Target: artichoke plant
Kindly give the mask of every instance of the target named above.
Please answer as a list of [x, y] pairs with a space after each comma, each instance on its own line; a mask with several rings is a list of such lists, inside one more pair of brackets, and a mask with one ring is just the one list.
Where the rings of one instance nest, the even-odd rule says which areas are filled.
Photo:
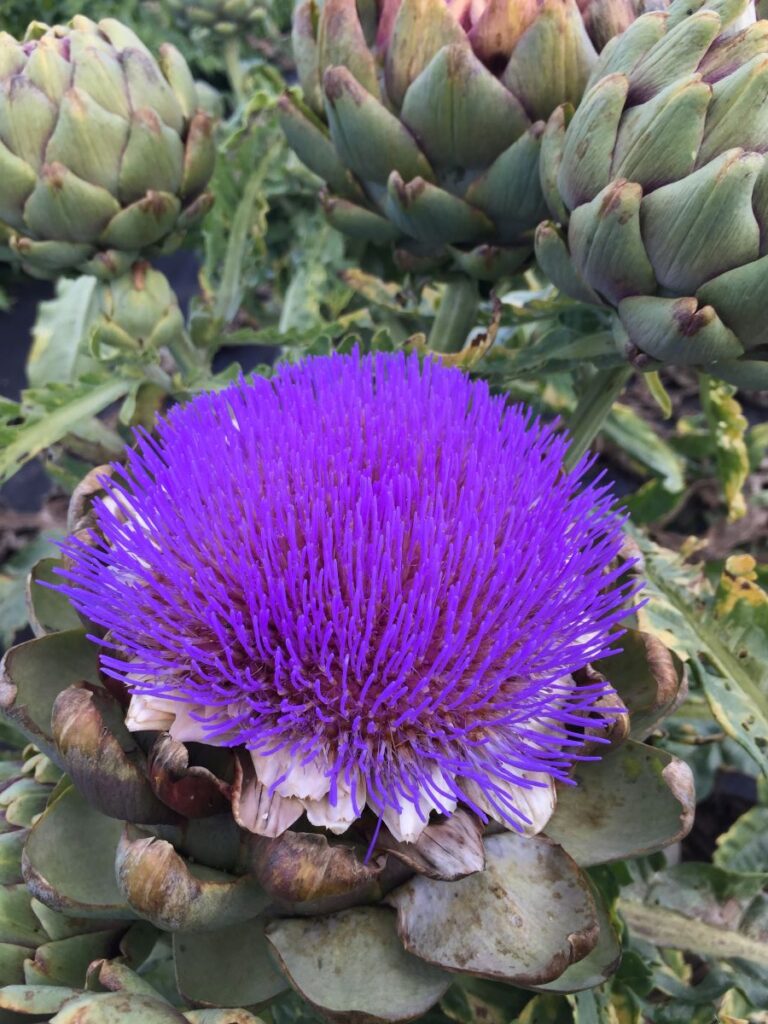
[[184, 26], [209, 30], [223, 37], [231, 37], [263, 24], [266, 17], [266, 5], [256, 0], [196, 0], [190, 4], [180, 0], [164, 0], [167, 6]]
[[157, 61], [133, 32], [112, 18], [97, 23], [79, 15], [64, 27], [32, 23], [22, 41], [0, 33], [0, 258], [19, 263], [30, 273], [45, 278], [72, 271], [108, 276], [125, 272], [139, 255], [170, 248], [210, 207], [213, 197], [205, 190], [212, 174], [215, 154], [211, 116], [199, 110], [195, 85], [185, 60], [173, 46], [164, 45]]
[[[644, 741], [680, 700], [686, 686], [681, 664], [660, 642], [633, 627], [640, 566], [626, 551], [622, 518], [606, 485], [587, 479], [589, 459], [563, 473], [565, 438], [456, 370], [412, 355], [317, 358], [179, 406], [118, 465], [93, 471], [74, 493], [62, 565], [47, 563], [34, 572], [30, 592], [39, 636], [8, 651], [0, 686], [1, 709], [69, 776], [25, 838], [24, 878], [35, 900], [83, 917], [141, 919], [171, 934], [180, 995], [194, 1005], [259, 1007], [292, 987], [330, 1019], [396, 1022], [423, 1014], [462, 978], [486, 977], [537, 990], [569, 992], [597, 985], [615, 970], [622, 951], [608, 907], [584, 868], [669, 845], [685, 834], [692, 821], [691, 773], [683, 763]], [[72, 628], [73, 604], [83, 624]]]
[[753, 5], [736, 0], [693, 12], [677, 0], [668, 13], [647, 13], [607, 46], [592, 73], [588, 91], [575, 115], [560, 107], [549, 124], [542, 162], [542, 178], [553, 213], [560, 223], [542, 223], [537, 233], [537, 255], [544, 269], [563, 292], [613, 311], [617, 343], [634, 364], [651, 368], [662, 363], [695, 366], [737, 385], [768, 387], [768, 332], [764, 312], [768, 298], [768, 124], [764, 115], [768, 81], [768, 21], [754, 21]]
[[304, 102], [287, 92], [281, 103], [281, 119], [289, 142], [303, 162], [328, 184], [323, 204], [333, 224], [351, 235], [379, 242], [396, 242], [406, 266], [452, 257], [469, 275], [492, 279], [517, 269], [530, 257], [535, 226], [547, 215], [537, 170], [544, 120], [562, 101], [577, 104], [604, 42], [633, 22], [640, 0], [486, 0], [477, 4], [442, 0], [390, 0], [358, 7], [354, 0], [303, 0], [294, 11], [293, 46]]

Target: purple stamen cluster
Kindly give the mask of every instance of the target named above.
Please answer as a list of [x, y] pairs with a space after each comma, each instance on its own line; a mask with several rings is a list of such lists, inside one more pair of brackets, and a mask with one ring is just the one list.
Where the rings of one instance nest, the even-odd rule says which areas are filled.
[[152, 438], [143, 433], [97, 508], [98, 531], [88, 541], [72, 540], [64, 548], [72, 562], [61, 588], [88, 617], [109, 631], [101, 658], [104, 671], [137, 693], [174, 698], [208, 708], [203, 724], [211, 744], [238, 745], [303, 766], [319, 765], [330, 781], [330, 803], [344, 782], [359, 814], [365, 801], [378, 813], [429, 797], [439, 811], [460, 801], [480, 812], [467, 787], [513, 827], [522, 816], [514, 800], [514, 785], [530, 786], [529, 772], [564, 779], [582, 744], [582, 730], [607, 686], [574, 684], [570, 673], [614, 651], [633, 584], [613, 563], [622, 543], [622, 520], [604, 481], [585, 481], [588, 459], [568, 473], [561, 468], [568, 438], [454, 369], [401, 354], [317, 358], [174, 408]]

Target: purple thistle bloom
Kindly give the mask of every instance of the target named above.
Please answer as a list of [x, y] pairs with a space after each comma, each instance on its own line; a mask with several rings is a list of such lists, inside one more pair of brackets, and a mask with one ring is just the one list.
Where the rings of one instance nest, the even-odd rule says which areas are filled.
[[422, 832], [432, 810], [449, 815], [459, 803], [518, 830], [537, 831], [553, 808], [553, 779], [566, 780], [605, 684], [576, 685], [572, 672], [615, 651], [626, 601], [636, 587], [612, 562], [622, 545], [622, 523], [607, 484], [584, 480], [587, 458], [568, 474], [561, 469], [568, 439], [456, 370], [411, 355], [320, 357], [176, 407], [159, 425], [156, 440], [143, 433], [96, 510], [100, 535], [64, 546], [72, 564], [61, 587], [81, 612], [109, 631], [101, 658], [104, 671], [130, 689], [129, 728], [168, 728], [176, 738], [249, 748], [258, 782], [276, 802], [262, 833], [276, 834], [306, 812], [311, 821], [341, 833], [369, 806], [399, 839], [413, 840]]

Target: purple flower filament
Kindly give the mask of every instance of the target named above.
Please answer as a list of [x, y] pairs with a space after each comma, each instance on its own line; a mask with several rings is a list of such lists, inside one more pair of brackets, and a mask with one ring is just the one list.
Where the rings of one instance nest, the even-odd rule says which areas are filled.
[[158, 427], [156, 440], [145, 434], [108, 486], [112, 500], [97, 505], [98, 530], [88, 543], [73, 539], [64, 547], [72, 563], [61, 586], [80, 611], [109, 631], [101, 658], [104, 671], [138, 693], [206, 709], [193, 715], [208, 743], [247, 746], [258, 765], [277, 764], [266, 784], [279, 792], [294, 775], [320, 775], [325, 802], [333, 808], [345, 791], [358, 817], [366, 804], [386, 820], [407, 810], [424, 824], [431, 810], [449, 814], [460, 803], [517, 829], [529, 820], [518, 797], [546, 777], [565, 780], [583, 742], [583, 730], [607, 686], [574, 684], [572, 672], [615, 651], [626, 601], [636, 587], [613, 563], [622, 543], [622, 519], [605, 482], [585, 482], [588, 458], [566, 474], [561, 465], [569, 439], [458, 371], [414, 355], [321, 357], [177, 407]]

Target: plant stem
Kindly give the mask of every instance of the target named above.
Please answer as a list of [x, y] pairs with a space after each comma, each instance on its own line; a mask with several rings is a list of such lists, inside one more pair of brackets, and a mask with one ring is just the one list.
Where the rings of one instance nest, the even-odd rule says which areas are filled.
[[568, 425], [571, 443], [564, 460], [564, 469], [571, 470], [587, 450], [599, 432], [614, 403], [630, 378], [633, 371], [632, 366], [626, 365], [597, 371], [584, 392], [579, 398], [577, 405]]
[[193, 377], [201, 371], [210, 370], [210, 360], [206, 353], [194, 346], [188, 333], [184, 329], [169, 347], [175, 362], [183, 377], [187, 379]]
[[474, 280], [463, 275], [449, 278], [429, 336], [429, 348], [435, 352], [446, 353], [461, 351], [469, 333], [474, 326], [479, 302], [479, 296], [477, 284]]
[[244, 82], [245, 78], [240, 58], [241, 50], [240, 38], [236, 35], [227, 38], [224, 44], [224, 59], [227, 74], [232, 91], [239, 107], [245, 101]]

